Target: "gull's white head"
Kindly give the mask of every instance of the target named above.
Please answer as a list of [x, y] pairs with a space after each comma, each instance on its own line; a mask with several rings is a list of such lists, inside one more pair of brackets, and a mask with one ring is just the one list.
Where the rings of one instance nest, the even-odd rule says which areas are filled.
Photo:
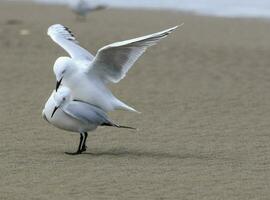
[[55, 103], [55, 107], [52, 113], [51, 117], [53, 117], [53, 116], [57, 109], [62, 107], [66, 105], [67, 103], [71, 101], [72, 98], [70, 89], [66, 87], [63, 87], [63, 86], [59, 88], [57, 92], [56, 90], [53, 95], [53, 98]]
[[58, 91], [54, 93], [53, 97], [54, 97], [55, 104], [57, 107], [61, 107], [67, 103], [71, 100], [71, 90], [69, 88], [61, 86], [58, 90]]
[[57, 91], [63, 80], [72, 74], [75, 69], [75, 64], [72, 60], [71, 58], [67, 57], [59, 57], [55, 62], [53, 69], [56, 77], [57, 82], [56, 85], [56, 91]]

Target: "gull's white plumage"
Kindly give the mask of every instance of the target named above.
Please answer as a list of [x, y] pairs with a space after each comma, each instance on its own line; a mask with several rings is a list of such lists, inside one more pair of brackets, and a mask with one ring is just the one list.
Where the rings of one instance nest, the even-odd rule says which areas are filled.
[[[44, 119], [45, 119], [50, 123], [59, 128], [62, 129], [73, 132], [84, 132], [91, 131], [97, 128], [97, 126], [104, 124], [114, 124], [107, 116], [105, 112], [97, 107], [80, 101], [75, 101], [72, 99], [70, 89], [61, 86], [57, 92], [54, 90], [49, 98], [46, 103], [43, 110], [42, 114]], [[57, 109], [52, 118], [52, 114], [55, 107], [60, 107]]]
[[144, 53], [147, 48], [156, 44], [161, 39], [166, 37], [170, 33], [177, 28], [177, 26], [157, 33], [133, 39], [114, 43], [103, 47], [99, 49], [95, 57], [85, 49], [78, 45], [78, 43], [74, 36], [69, 29], [59, 24], [50, 26], [47, 33], [52, 39], [55, 42], [67, 51], [71, 58], [66, 57], [62, 57], [57, 60], [54, 66], [54, 71], [58, 82], [62, 80], [62, 84], [70, 88], [74, 97], [74, 98], [82, 100], [95, 105], [106, 111], [111, 111], [117, 109], [121, 109], [135, 111], [134, 109], [117, 99], [105, 85], [109, 82], [117, 83], [122, 79], [140, 56]]
[[73, 100], [70, 90], [71, 89], [61, 86], [57, 92], [53, 91], [46, 103], [43, 110], [42, 115], [44, 119], [53, 125], [61, 129], [72, 132], [76, 132], [81, 134], [81, 138], [79, 146], [77, 152], [74, 154], [79, 154], [86, 150], [86, 146], [85, 144], [87, 137], [88, 133], [86, 132], [95, 130], [99, 126], [111, 126], [121, 128], [126, 128], [133, 129], [135, 128], [124, 126], [120, 126], [111, 121], [103, 110], [97, 107], [84, 102], [78, 101]]

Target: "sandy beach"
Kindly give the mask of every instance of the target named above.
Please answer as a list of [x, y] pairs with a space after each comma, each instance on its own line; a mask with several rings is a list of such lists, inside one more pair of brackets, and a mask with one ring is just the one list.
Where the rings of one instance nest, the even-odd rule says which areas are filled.
[[[186, 13], [164, 11], [108, 10], [92, 13], [85, 22], [78, 23], [68, 8], [59, 6], [48, 6], [31, 4], [1, 3], [0, 8], [0, 120], [1, 124], [0, 141], [0, 200], [61, 199], [72, 200], [76, 199], [155, 200], [180, 199], [187, 200], [225, 200], [270, 199], [270, 76], [270, 21], [255, 19], [229, 19], [191, 15]], [[87, 152], [78, 156], [70, 156], [63, 153], [75, 150], [79, 141], [79, 135], [62, 131], [46, 123], [41, 116], [43, 106], [55, 85], [55, 79], [52, 68], [56, 57], [68, 55], [46, 35], [47, 29], [51, 24], [60, 23], [66, 25], [74, 32], [81, 45], [94, 53], [101, 47], [110, 43], [159, 31], [184, 22], [185, 25], [145, 53], [128, 73], [127, 77], [118, 84], [110, 86], [114, 94], [143, 113], [137, 114], [121, 111], [110, 113], [112, 119], [120, 124], [138, 127], [138, 131], [110, 128], [100, 128], [89, 135]]]

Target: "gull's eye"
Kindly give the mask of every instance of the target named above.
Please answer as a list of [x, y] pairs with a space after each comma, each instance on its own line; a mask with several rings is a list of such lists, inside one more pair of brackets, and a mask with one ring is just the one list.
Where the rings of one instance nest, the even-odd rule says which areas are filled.
[[64, 101], [67, 99], [64, 97], [63, 100]]

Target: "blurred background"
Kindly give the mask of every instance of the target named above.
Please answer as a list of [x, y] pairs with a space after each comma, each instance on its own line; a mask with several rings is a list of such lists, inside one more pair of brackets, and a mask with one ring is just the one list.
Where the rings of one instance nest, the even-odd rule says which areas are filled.
[[[8, 200], [51, 199], [114, 199], [159, 200], [176, 199], [199, 200], [225, 200], [270, 199], [270, 137], [269, 132], [270, 122], [270, 1], [266, 0], [102, 0], [64, 0], [6, 1], [0, 0], [0, 180], [0, 199]], [[94, 54], [102, 47], [108, 44], [149, 34], [184, 23], [184, 25], [153, 47], [149, 48], [128, 73], [126, 77], [117, 84], [109, 85], [114, 94], [129, 105], [142, 112], [141, 114], [118, 111], [109, 114], [115, 122], [139, 128], [136, 132], [106, 128], [101, 128], [89, 135], [86, 154], [75, 157], [66, 156], [64, 152], [74, 150], [78, 143], [78, 136], [52, 127], [42, 119], [41, 114], [44, 104], [55, 86], [55, 77], [53, 73], [53, 66], [56, 59], [68, 54], [47, 36], [48, 27], [58, 22], [70, 28], [82, 46]]]
[[[126, 8], [133, 8], [156, 9], [162, 9], [173, 10], [188, 11], [208, 15], [222, 16], [231, 17], [270, 17], [270, 0], [260, 0], [256, 1], [252, 0], [237, 0], [239, 1], [231, 0], [176, 0], [132, 0], [128, 1], [124, 0], [82, 0], [88, 3], [94, 5], [103, 4], [111, 7]], [[78, 0], [31, 0], [38, 3], [51, 4], [63, 4], [61, 5], [69, 4], [73, 4]], [[28, 0], [17, 0], [19, 2], [26, 1]], [[6, 0], [9, 1], [15, 1], [13, 0]]]

